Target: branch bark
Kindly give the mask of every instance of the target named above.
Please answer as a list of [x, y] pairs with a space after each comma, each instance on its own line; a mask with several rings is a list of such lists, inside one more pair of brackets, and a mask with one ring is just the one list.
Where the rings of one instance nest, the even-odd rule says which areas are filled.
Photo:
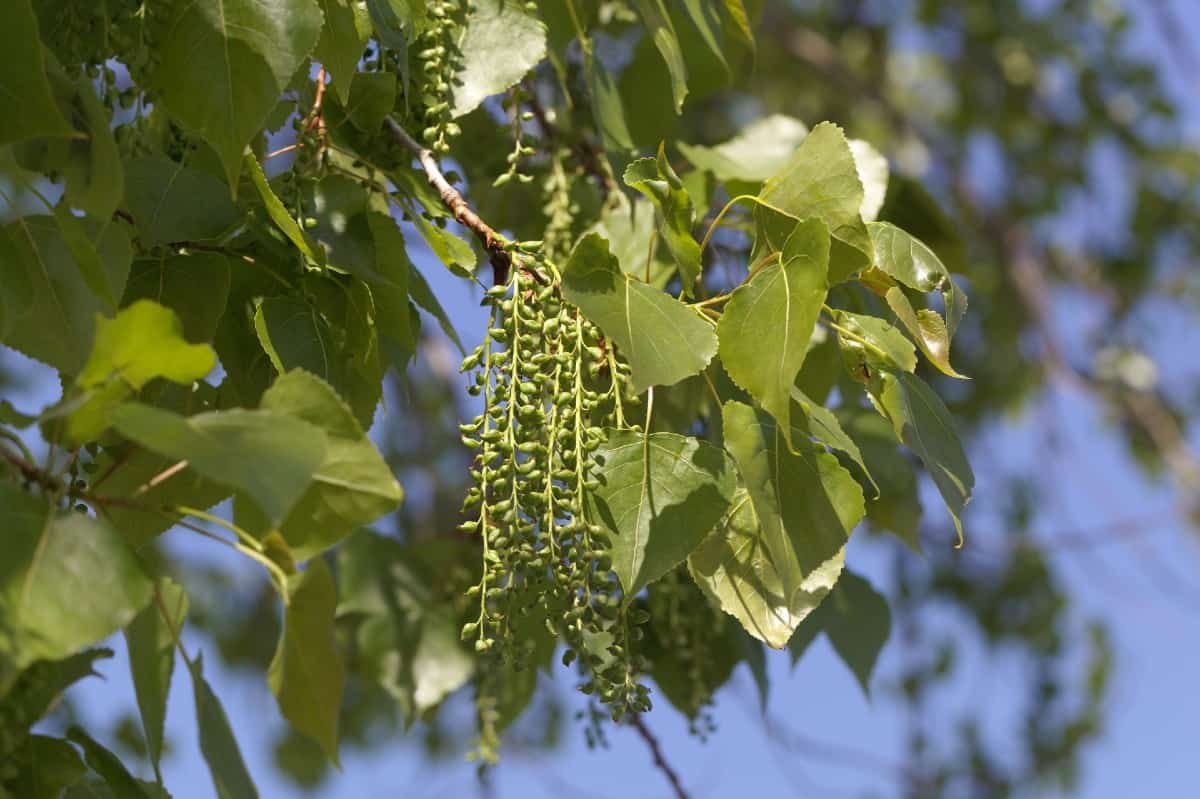
[[496, 286], [506, 283], [513, 260], [506, 248], [507, 240], [486, 223], [470, 206], [462, 194], [451, 185], [441, 170], [434, 152], [421, 145], [391, 117], [386, 116], [385, 125], [396, 140], [413, 153], [420, 164], [430, 184], [438, 193], [443, 203], [451, 212], [457, 221], [472, 230], [488, 253], [493, 270], [493, 281]]
[[688, 795], [683, 787], [677, 772], [665, 758], [658, 740], [645, 724], [640, 714], [633, 714], [631, 718], [630, 724], [640, 735], [650, 750], [654, 764], [666, 777], [678, 799], [688, 799]]

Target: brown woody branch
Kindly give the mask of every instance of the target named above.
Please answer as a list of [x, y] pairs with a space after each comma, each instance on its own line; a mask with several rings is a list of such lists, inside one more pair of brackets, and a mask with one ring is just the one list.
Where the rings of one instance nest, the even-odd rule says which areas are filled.
[[441, 170], [436, 157], [432, 150], [422, 146], [414, 139], [390, 115], [385, 118], [385, 125], [396, 140], [412, 152], [419, 162], [430, 184], [438, 193], [443, 203], [451, 212], [457, 221], [474, 232], [488, 254], [493, 270], [493, 281], [496, 286], [506, 283], [512, 263], [512, 257], [506, 248], [507, 240], [499, 234], [474, 211], [460, 192], [451, 185]]
[[34, 483], [50, 494], [59, 495], [65, 493], [73, 500], [80, 499], [97, 506], [115, 506], [142, 509], [149, 509], [148, 507], [125, 498], [99, 495], [84, 491], [75, 491], [71, 484], [48, 470], [42, 468], [11, 452], [4, 447], [0, 447], [0, 456], [17, 470], [28, 483]]
[[21, 457], [10, 452], [5, 447], [0, 447], [0, 456], [16, 469], [28, 483], [36, 483], [48, 492], [55, 493], [63, 490], [63, 484], [58, 478]]
[[666, 777], [678, 799], [688, 799], [688, 795], [683, 787], [678, 774], [666, 759], [663, 753], [659, 742], [652, 732], [647, 728], [640, 714], [632, 714], [630, 722], [631, 726], [638, 732], [650, 750], [654, 764]]

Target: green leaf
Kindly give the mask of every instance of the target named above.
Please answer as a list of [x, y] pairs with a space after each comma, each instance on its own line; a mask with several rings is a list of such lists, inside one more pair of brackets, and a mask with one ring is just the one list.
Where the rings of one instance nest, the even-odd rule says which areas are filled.
[[289, 577], [287, 588], [288, 600], [285, 604], [283, 630], [268, 672], [268, 681], [283, 714], [294, 727], [318, 741], [328, 758], [336, 764], [338, 760], [337, 745], [338, 719], [345, 680], [345, 671], [335, 640], [334, 618], [337, 605], [337, 590], [331, 573], [324, 560], [318, 558], [311, 561], [303, 572]]
[[719, 145], [707, 146], [677, 143], [678, 150], [697, 168], [709, 171], [722, 181], [763, 182], [782, 170], [799, 145], [808, 134], [808, 128], [800, 121], [785, 115], [776, 114], [761, 118], [744, 127], [735, 137]]
[[59, 207], [68, 214], [70, 208], [81, 209], [98, 221], [110, 219], [122, 196], [123, 176], [120, 156], [113, 136], [109, 108], [100, 101], [91, 80], [84, 75], [72, 78], [53, 60], [49, 67], [50, 84], [59, 108], [72, 127], [68, 139], [59, 135], [35, 138], [16, 145], [13, 150], [16, 161], [27, 170], [43, 174], [56, 173], [61, 176], [63, 195]]
[[832, 411], [809, 398], [798, 388], [793, 386], [791, 390], [791, 400], [802, 413], [798, 416], [794, 411], [791, 415], [791, 423], [818, 442], [831, 449], [844, 453], [859, 467], [875, 489], [877, 498], [880, 493], [879, 487], [875, 482], [859, 448], [852, 438], [844, 431], [836, 416]]
[[10, 112], [0, 117], [0, 146], [38, 136], [74, 136], [75, 132], [64, 118], [55, 101], [47, 75], [37, 21], [29, 0], [14, 0], [6, 7], [4, 25], [0, 27], [0, 94]]
[[103, 779], [105, 784], [111, 789], [114, 799], [146, 799], [147, 795], [139, 783], [129, 772], [116, 755], [93, 738], [78, 725], [72, 725], [66, 732], [66, 739], [78, 745], [83, 750], [86, 764]]
[[243, 155], [243, 165], [264, 204], [269, 217], [293, 245], [310, 260], [319, 264], [324, 264], [324, 252], [308, 236], [300, 227], [271, 188], [260, 164], [251, 151]]
[[203, 676], [203, 663], [201, 654], [187, 664], [191, 675], [200, 749], [208, 766], [218, 799], [257, 799], [258, 793], [244, 763], [227, 716], [217, 697]]
[[651, 385], [671, 385], [703, 370], [717, 351], [717, 338], [712, 326], [695, 311], [666, 294], [634, 279], [622, 272], [616, 259], [609, 251], [607, 242], [597, 234], [591, 233], [584, 236], [576, 246], [563, 269], [563, 294], [568, 301], [575, 305], [616, 344], [632, 369], [632, 390], [638, 395]]
[[830, 242], [829, 230], [820, 219], [810, 219], [797, 224], [785, 243], [778, 260], [765, 266], [735, 290], [725, 307], [717, 327], [722, 365], [732, 380], [752, 395], [779, 422], [790, 445], [791, 439], [791, 390], [806, 355], [807, 346], [828, 291], [827, 276]]
[[230, 257], [221, 253], [199, 252], [183, 255], [164, 252], [159, 257], [134, 260], [121, 302], [122, 306], [129, 306], [142, 299], [152, 300], [172, 310], [180, 318], [184, 339], [195, 342], [211, 342], [215, 336], [219, 321], [225, 312], [230, 289], [232, 264]]
[[945, 289], [950, 281], [950, 273], [935, 253], [921, 241], [888, 222], [873, 222], [867, 226], [875, 247], [875, 267], [904, 285], [923, 293]]
[[394, 108], [397, 94], [396, 75], [390, 72], [373, 73], [359, 72], [354, 74], [352, 85], [352, 99], [346, 102], [346, 112], [351, 122], [364, 133], [377, 134], [382, 127], [384, 119]]
[[372, 293], [365, 284], [355, 281], [348, 284], [326, 280], [317, 280], [311, 286], [314, 290], [311, 300], [292, 295], [267, 298], [260, 303], [254, 318], [255, 333], [279, 375], [294, 369], [304, 369], [332, 384], [351, 405], [357, 418], [365, 427], [370, 425], [380, 397], [384, 368], [380, 361]]
[[916, 368], [916, 355], [914, 346], [895, 325], [876, 317], [839, 310], [835, 312], [836, 323], [843, 329], [838, 330], [840, 347], [852, 376], [863, 383], [879, 369], [898, 369], [909, 372]]
[[792, 641], [791, 650], [793, 664], [798, 661], [807, 647], [819, 632], [825, 632], [834, 649], [855, 676], [865, 694], [869, 695], [870, 678], [877, 660], [890, 634], [891, 616], [887, 600], [873, 588], [868, 581], [847, 569], [838, 581], [831, 594], [807, 620]]
[[595, 453], [600, 486], [587, 495], [590, 521], [604, 525], [610, 532], [613, 569], [620, 578], [626, 600], [630, 602], [641, 589], [683, 561], [700, 543], [729, 506], [735, 486], [734, 468], [723, 452], [704, 441], [669, 433], [643, 434], [635, 431], [610, 430], [607, 439]]
[[144, 447], [177, 460], [187, 460], [191, 469], [215, 482], [230, 486], [249, 495], [273, 524], [279, 524], [296, 503], [325, 459], [328, 450], [326, 433], [311, 424], [273, 411], [236, 409], [202, 413], [188, 417], [137, 403], [125, 403], [113, 415], [113, 425], [123, 435]]
[[743, 0], [722, 0], [727, 15], [732, 23], [733, 32], [741, 43], [749, 49], [752, 55], [756, 50], [756, 41]]
[[344, 103], [348, 102], [352, 87], [352, 80], [372, 31], [370, 16], [364, 5], [356, 0], [319, 0], [325, 21], [313, 55], [332, 75], [332, 86]]
[[725, 56], [722, 35], [720, 14], [716, 6], [709, 0], [684, 0], [683, 6], [687, 16], [714, 58], [718, 61], [726, 73], [731, 73], [729, 64]]
[[[92, 490], [109, 497], [136, 499], [138, 504], [154, 508], [170, 508], [183, 505], [207, 510], [229, 496], [233, 489], [203, 477], [191, 468], [179, 468], [179, 461], [128, 443], [124, 446], [106, 446], [97, 457], [95, 475], [90, 486]], [[171, 512], [149, 513], [141, 509], [114, 503], [106, 507], [106, 515], [131, 548], [139, 548], [173, 525], [180, 515]], [[201, 381], [193, 387], [177, 388], [172, 384], [167, 384], [157, 401], [187, 415], [214, 408], [218, 400], [216, 390]]]
[[465, 355], [465, 349], [459, 336], [449, 316], [432, 290], [423, 274], [416, 266], [412, 264], [409, 275], [409, 289], [412, 299], [416, 304], [434, 317], [442, 331], [461, 353]]
[[656, 211], [654, 204], [645, 197], [634, 198], [632, 202], [622, 193], [615, 193], [605, 206], [600, 219], [589, 232], [595, 232], [608, 240], [611, 251], [617, 258], [623, 272], [658, 289], [664, 289], [677, 270], [674, 259], [657, 246]]
[[662, 0], [636, 0], [636, 5], [650, 36], [663, 58], [670, 73], [675, 112], [681, 114], [684, 101], [688, 93], [687, 78], [687, 70], [682, 51], [673, 23]]
[[271, 388], [264, 393], [261, 404], [262, 410], [304, 422], [325, 433], [328, 444], [324, 459], [314, 472], [311, 483], [278, 528], [296, 560], [306, 560], [338, 542], [359, 527], [395, 510], [403, 499], [403, 491], [380, 454], [361, 428], [346, 404], [326, 382], [303, 370], [293, 370], [279, 377]]
[[320, 243], [325, 252], [325, 261], [371, 284], [389, 282], [385, 276], [376, 271], [377, 257], [369, 222], [372, 213], [387, 214], [387, 202], [379, 197], [374, 197], [359, 183], [341, 174], [330, 174], [311, 188], [311, 196], [306, 198], [305, 206], [312, 209], [318, 224], [307, 233]]
[[368, 224], [375, 247], [376, 257], [375, 271], [384, 279], [370, 285], [375, 308], [375, 321], [381, 348], [394, 368], [402, 371], [417, 350], [418, 336], [417, 321], [409, 299], [411, 274], [415, 270], [408, 256], [403, 236], [392, 217], [378, 213], [368, 213]]
[[626, 119], [624, 104], [613, 76], [602, 62], [589, 52], [585, 52], [585, 66], [587, 83], [592, 106], [592, 113], [606, 150], [616, 152], [628, 151], [634, 148], [632, 137]]
[[[854, 158], [858, 176], [864, 190], [864, 196], [860, 209], [860, 215], [870, 230], [872, 221], [877, 218], [886, 198], [890, 169], [887, 159], [870, 143], [859, 139], [851, 139], [848, 143]], [[872, 232], [872, 239], [877, 245], [874, 236]]]
[[872, 242], [860, 215], [864, 194], [853, 153], [841, 129], [830, 123], [821, 123], [812, 130], [782, 169], [765, 183], [759, 198], [766, 204], [798, 220], [814, 217], [822, 219], [828, 226], [835, 240], [830, 259], [830, 284], [843, 281], [871, 263], [873, 251]]
[[963, 534], [961, 516], [972, 495], [975, 479], [949, 412], [938, 396], [917, 376], [903, 372], [884, 371], [880, 374], [878, 386], [872, 388], [872, 398], [880, 410], [892, 423], [896, 437], [918, 456], [929, 473], [952, 517], [961, 544]]
[[726, 612], [738, 620], [748, 634], [776, 649], [783, 649], [797, 627], [817, 606], [830, 591], [842, 571], [844, 555], [842, 550], [805, 576], [798, 592], [788, 601], [781, 579], [768, 553], [764, 532], [745, 489], [739, 489], [733, 500], [733, 508], [687, 561], [696, 583]]
[[887, 195], [879, 218], [892, 223], [927, 244], [950, 269], [956, 272], [965, 271], [967, 267], [966, 246], [958, 226], [947, 217], [937, 202], [919, 182], [898, 173], [889, 178]]
[[154, 49], [161, 60], [152, 74], [155, 90], [173, 118], [208, 142], [217, 153], [232, 191], [236, 192], [244, 148], [263, 127], [280, 94], [317, 43], [322, 28], [322, 14], [316, 0], [216, 0], [210, 3], [175, 3], [173, 13]]
[[102, 676], [93, 668], [96, 661], [113, 657], [112, 650], [103, 648], [87, 649], [59, 660], [38, 660], [19, 673], [10, 673], [4, 665], [0, 665], [0, 715], [7, 719], [21, 718], [27, 726], [31, 726], [46, 715], [67, 689], [80, 680], [93, 676]]
[[[888, 277], [879, 281], [889, 306], [908, 330], [931, 362], [940, 370], [949, 376], [963, 378], [949, 365], [949, 351], [951, 338], [966, 309], [966, 298], [953, 281], [948, 270], [934, 252], [921, 241], [890, 223], [871, 223], [869, 228], [876, 250], [875, 269]], [[944, 320], [936, 312], [925, 309], [915, 310], [908, 298], [895, 282], [921, 293], [942, 291], [948, 319]]]
[[929, 360], [942, 372], [951, 377], [962, 379], [970, 378], [957, 372], [949, 363], [950, 335], [945, 320], [935, 311], [925, 309], [915, 310], [908, 298], [900, 287], [892, 287], [886, 293], [885, 298], [889, 306]]
[[546, 57], [546, 30], [536, 14], [529, 11], [525, 4], [503, 0], [472, 0], [465, 30], [459, 45], [464, 60], [456, 76], [457, 83], [453, 92], [452, 117], [460, 117], [475, 109], [485, 98], [503, 91], [519, 82], [529, 70]]
[[[87, 264], [80, 264], [72, 253], [72, 245], [55, 218], [46, 216], [27, 216], [9, 223], [0, 233], [9, 243], [7, 255], [15, 259], [4, 269], [24, 273], [17, 283], [28, 281], [31, 298], [9, 322], [4, 343], [69, 375], [74, 375], [82, 368], [91, 349], [95, 315], [109, 310], [104, 299], [96, 295], [81, 278]], [[129, 271], [131, 254], [130, 242], [123, 230], [112, 224], [102, 227], [92, 220], [79, 220], [89, 238], [93, 238], [113, 295], [122, 294]]]
[[10, 796], [26, 799], [60, 799], [64, 789], [82, 782], [88, 771], [77, 750], [65, 740], [42, 735], [29, 735], [15, 752], [10, 752], [11, 760], [4, 765], [16, 771], [15, 776], [5, 782], [3, 787], [11, 791]]
[[219, 179], [208, 173], [159, 156], [147, 156], [126, 162], [123, 206], [133, 218], [141, 243], [148, 247], [171, 242], [202, 242], [216, 239], [235, 225], [239, 218], [239, 211], [230, 198], [228, 189]]
[[68, 416], [65, 433], [68, 440], [77, 445], [96, 438], [109, 426], [112, 411], [133, 393], [155, 378], [163, 378], [183, 385], [201, 379], [216, 366], [216, 352], [207, 344], [190, 344], [182, 337], [182, 324], [173, 311], [150, 300], [140, 300], [122, 310], [111, 320], [98, 316], [92, 352], [76, 382], [86, 398], [84, 404]]
[[23, 255], [26, 251], [23, 241], [23, 232], [17, 224], [0, 227], [0, 282], [6, 289], [0, 293], [0, 340], [6, 341], [17, 320], [24, 315], [27, 306], [33, 299], [33, 281], [23, 260]]
[[625, 183], [641, 192], [655, 204], [658, 229], [679, 270], [685, 292], [690, 296], [701, 271], [701, 254], [699, 246], [692, 234], [695, 212], [691, 198], [666, 158], [664, 146], [660, 144], [657, 158], [644, 158], [634, 161], [626, 168], [623, 178]]
[[175, 640], [182, 630], [188, 611], [188, 596], [181, 586], [167, 578], [158, 580], [154, 598], [124, 630], [132, 678], [148, 753], [156, 774], [162, 779], [159, 765], [163, 751], [164, 728], [170, 684], [175, 662]]
[[72, 158], [63, 170], [64, 184], [64, 202], [75, 208], [81, 209], [97, 220], [108, 220], [122, 199], [124, 177], [119, 152], [112, 132], [109, 108], [97, 97], [91, 81], [84, 75], [75, 81], [71, 98], [72, 117], [84, 126], [80, 132], [86, 137], [82, 143], [71, 142]]
[[364, 529], [349, 538], [338, 550], [338, 574], [342, 597], [338, 617], [362, 617], [355, 634], [360, 670], [387, 690], [400, 704], [408, 725], [460, 687], [474, 674], [475, 661], [461, 644], [455, 612], [438, 599], [439, 591], [444, 590], [448, 567], [442, 556], [448, 554], [453, 561], [463, 554], [458, 543], [441, 539], [408, 546]]
[[413, 223], [437, 258], [456, 276], [470, 279], [474, 273], [478, 260], [474, 251], [468, 243], [453, 233], [435, 226], [422, 215], [416, 214], [413, 219]]
[[922, 512], [914, 466], [898, 445], [889, 421], [870, 410], [863, 408], [840, 408], [838, 417], [844, 429], [860, 448], [865, 466], [869, 468], [871, 479], [878, 487], [876, 497], [867, 502], [867, 516], [874, 526], [891, 531], [915, 552], [920, 552], [919, 525]]
[[116, 311], [116, 296], [113, 291], [105, 266], [81, 218], [75, 216], [69, 208], [61, 203], [54, 208], [54, 217], [64, 244], [75, 262], [81, 276], [88, 287], [101, 301], [104, 312]]
[[20, 669], [38, 659], [60, 659], [101, 640], [128, 623], [150, 598], [151, 584], [120, 537], [105, 521], [76, 512], [59, 512], [46, 499], [26, 493], [13, 483], [0, 483], [0, 521], [5, 532], [5, 550], [0, 562], [0, 655]]
[[823, 404], [828, 398], [842, 371], [840, 349], [836, 338], [825, 325], [818, 323], [814, 328], [813, 335], [808, 344], [805, 360], [794, 384], [817, 404]]
[[727, 401], [722, 409], [726, 447], [736, 462], [760, 523], [767, 552], [782, 584], [784, 600], [791, 609], [802, 607], [810, 584], [806, 583], [818, 570], [829, 569], [829, 561], [837, 557], [865, 511], [863, 493], [858, 484], [833, 456], [810, 444], [790, 451], [777, 425], [767, 416], [740, 402]]

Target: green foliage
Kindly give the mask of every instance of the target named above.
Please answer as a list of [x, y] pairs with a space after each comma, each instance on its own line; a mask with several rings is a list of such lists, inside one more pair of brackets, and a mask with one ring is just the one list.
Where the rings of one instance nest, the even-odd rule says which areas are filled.
[[[4, 568], [0, 575], [0, 662], [5, 674], [22, 669], [39, 659], [57, 660], [71, 655], [81, 648], [104, 639], [130, 621], [149, 599], [151, 584], [115, 530], [104, 521], [73, 511], [61, 511], [46, 498], [28, 494], [11, 482], [0, 483], [0, 515], [8, 532]], [[85, 595], [90, 601], [78, 602]]]
[[124, 633], [135, 691], [146, 745], [155, 773], [161, 777], [159, 766], [163, 751], [164, 733], [167, 699], [174, 669], [176, 641], [187, 617], [188, 597], [182, 587], [166, 578], [156, 582], [154, 598], [125, 628]]
[[253, 799], [259, 795], [243, 760], [227, 716], [219, 700], [204, 677], [202, 657], [198, 656], [187, 663], [193, 684], [193, 696], [200, 749], [207, 763], [217, 796], [223, 799]]
[[891, 617], [887, 600], [862, 577], [847, 571], [841, 575], [830, 596], [805, 620], [789, 643], [793, 664], [800, 659], [813, 640], [823, 632], [854, 675], [865, 694], [869, 694], [871, 676], [880, 653], [890, 635]]
[[820, 219], [812, 219], [798, 224], [785, 241], [777, 258], [759, 269], [732, 293], [718, 324], [721, 362], [731, 379], [751, 394], [781, 425], [790, 447], [791, 425], [791, 391], [806, 354], [807, 346], [828, 291], [829, 230]]
[[[888, 213], [895, 180], [881, 151], [833, 126], [769, 113], [711, 145], [675, 132], [717, 92], [750, 79], [758, 5], [732, 0], [538, 3], [503, 0], [235, 0], [144, 5], [122, 0], [57, 21], [52, 3], [18, 1], [0, 38], [0, 92], [23, 108], [0, 123], [0, 166], [7, 223], [0, 230], [0, 342], [58, 370], [65, 395], [44, 411], [0, 416], [0, 513], [10, 540], [0, 560], [0, 686], [6, 749], [18, 767], [2, 784], [32, 795], [161, 796], [83, 729], [54, 740], [28, 731], [62, 689], [91, 670], [87, 648], [123, 628], [148, 760], [161, 784], [165, 716], [177, 652], [190, 672], [200, 748], [220, 798], [257, 796], [222, 704], [180, 638], [185, 626], [221, 628], [188, 566], [158, 540], [172, 527], [248, 558], [268, 575], [251, 622], [280, 632], [276, 645], [254, 630], [255, 658], [290, 728], [283, 755], [314, 745], [331, 761], [389, 707], [404, 723], [435, 722], [445, 699], [465, 688], [475, 693], [477, 757], [493, 762], [559, 651], [590, 700], [588, 740], [602, 741], [602, 725], [651, 710], [649, 677], [702, 735], [715, 693], [744, 660], [767, 695], [762, 644], [796, 651], [824, 631], [864, 686], [889, 630], [886, 600], [844, 567], [847, 540], [864, 518], [916, 545], [917, 480], [901, 444], [924, 463], [958, 525], [975, 483], [947, 408], [918, 376], [917, 350], [948, 376], [950, 345], [967, 308], [941, 237], [906, 234]], [[454, 329], [467, 329], [412, 262], [424, 248], [465, 286], [482, 285], [487, 328], [479, 345], [465, 348]], [[470, 421], [446, 423], [453, 401], [442, 342], [421, 325], [423, 309], [464, 354]], [[390, 425], [413, 425], [432, 442], [415, 456], [376, 448]], [[420, 535], [399, 480], [420, 469], [416, 493], [439, 514]], [[34, 462], [22, 437], [35, 420], [52, 453], [44, 466]], [[469, 482], [460, 514], [444, 509], [460, 479]], [[394, 513], [401, 534], [387, 536], [368, 527]], [[616, 64], [610, 43], [629, 41], [631, 65]], [[445, 390], [422, 405], [429, 384]]]
[[735, 482], [734, 471], [725, 454], [703, 441], [667, 433], [644, 434], [627, 431], [612, 431], [594, 456], [604, 475], [598, 487], [591, 493], [592, 516], [609, 530], [612, 543], [608, 551], [628, 602], [649, 584], [683, 561], [728, 508]]
[[597, 234], [589, 234], [579, 241], [563, 269], [563, 290], [565, 299], [577, 306], [618, 346], [633, 371], [631, 390], [638, 395], [651, 385], [671, 385], [704, 369], [717, 351], [717, 336], [701, 315], [680, 302], [623, 272], [604, 239]]
[[268, 672], [268, 681], [279, 702], [282, 713], [295, 727], [318, 741], [329, 758], [337, 764], [338, 716], [344, 682], [344, 668], [334, 640], [334, 618], [337, 602], [337, 590], [331, 572], [323, 560], [315, 558], [303, 572], [290, 578], [286, 590], [283, 632]]

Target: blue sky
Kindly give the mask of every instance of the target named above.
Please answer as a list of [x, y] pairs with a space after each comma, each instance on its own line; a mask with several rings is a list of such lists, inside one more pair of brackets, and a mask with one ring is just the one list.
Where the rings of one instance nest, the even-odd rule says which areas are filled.
[[[1078, 618], [1099, 617], [1111, 623], [1117, 658], [1103, 737], [1086, 755], [1082, 797], [1181, 796], [1194, 789], [1200, 693], [1195, 686], [1200, 670], [1200, 542], [1175, 510], [1181, 499], [1168, 485], [1150, 483], [1130, 466], [1121, 446], [1108, 432], [1108, 418], [1090, 398], [1066, 387], [1056, 390], [1035, 412], [987, 429], [972, 449], [980, 490], [967, 526], [970, 544], [983, 557], [1005, 544], [997, 507], [989, 506], [986, 486], [1011, 473], [1056, 483], [1056, 501], [1042, 504], [1033, 530], [1048, 541], [1063, 540], [1062, 533], [1103, 529], [1120, 520], [1143, 519], [1143, 528], [1097, 547], [1053, 547], [1053, 561], [1068, 584]], [[688, 734], [684, 720], [663, 701], [647, 719], [694, 797], [722, 797], [760, 791], [775, 796], [822, 797], [887, 795], [892, 776], [858, 757], [841, 758], [817, 746], [786, 747], [767, 734], [748, 673], [742, 667], [716, 700], [717, 731], [704, 744]], [[904, 717], [886, 697], [887, 679], [896, 672], [900, 647], [890, 642], [878, 669], [872, 705], [822, 638], [792, 672], [785, 653], [769, 658], [772, 715], [817, 743], [866, 752], [884, 763], [902, 761]], [[561, 747], [551, 753], [507, 751], [493, 781], [495, 797], [590, 796], [665, 797], [671, 794], [640, 739], [631, 730], [612, 729], [609, 750], [588, 751], [578, 726], [567, 720]], [[366, 753], [344, 750], [343, 767], [319, 791], [321, 797], [403, 796], [424, 797], [460, 796], [478, 791], [473, 766], [456, 759], [432, 762], [425, 758], [416, 733], [412, 745], [399, 740]], [[987, 656], [957, 618], [939, 619], [949, 633], [968, 641], [968, 655], [939, 702], [946, 709], [947, 729], [962, 713], [983, 711], [989, 720], [985, 735], [1014, 735], [1016, 693], [1010, 688], [1021, 679], [1021, 661], [1004, 651]], [[274, 771], [270, 743], [283, 722], [263, 680], [227, 674], [213, 652], [205, 660], [209, 677], [226, 708], [263, 797], [306, 796]], [[163, 763], [166, 785], [178, 799], [212, 796], [212, 787], [196, 744], [191, 697], [186, 675], [177, 672], [166, 724], [175, 752]], [[104, 730], [115, 716], [136, 708], [120, 639], [112, 642], [118, 656], [100, 666], [106, 680], [87, 680], [71, 692], [85, 720]], [[470, 288], [424, 258], [419, 263], [458, 322], [464, 340], [479, 340], [485, 323]], [[1180, 76], [1161, 44], [1160, 32], [1139, 19], [1138, 42], [1175, 75], [1171, 85], [1184, 105], [1193, 139], [1200, 126], [1197, 78]], [[20, 408], [30, 409], [55, 398], [55, 379], [13, 353], [0, 349], [0, 360], [29, 380], [6, 396]], [[886, 592], [894, 543], [857, 536], [850, 545], [849, 562]], [[1159, 365], [1194, 362], [1186, 341], [1197, 341], [1196, 319], [1171, 318], [1151, 354]], [[1095, 310], [1070, 295], [1056, 301], [1060, 331], [1067, 342], [1084, 340]], [[167, 542], [179, 553], [226, 563], [225, 554], [171, 532]], [[1175, 0], [1189, 39], [1200, 42], [1200, 17], [1193, 0]], [[554, 689], [574, 703], [571, 674], [561, 668]], [[1045, 435], [1048, 420], [1059, 429], [1058, 447], [1051, 447]], [[941, 512], [938, 499], [927, 491], [927, 518]], [[235, 563], [240, 579], [262, 579], [254, 570]], [[206, 640], [188, 635], [189, 649], [206, 648]], [[460, 703], [449, 710], [465, 720], [470, 708]]]

